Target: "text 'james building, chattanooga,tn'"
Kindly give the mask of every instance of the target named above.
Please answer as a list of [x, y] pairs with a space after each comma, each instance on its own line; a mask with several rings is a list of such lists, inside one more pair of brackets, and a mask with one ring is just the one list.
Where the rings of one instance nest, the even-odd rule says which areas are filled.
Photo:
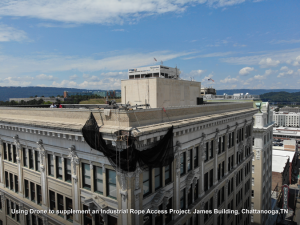
[[[180, 71], [176, 68], [159, 66], [131, 69], [128, 72], [129, 79], [121, 82], [122, 104], [102, 105], [98, 108], [88, 109], [64, 108], [60, 109], [4, 107], [0, 107], [0, 134], [1, 140], [0, 171], [1, 203], [0, 218], [3, 224], [72, 224], [97, 225], [101, 224], [112, 225], [154, 225], [230, 224], [235, 225], [252, 223], [249, 214], [224, 214], [208, 213], [216, 209], [238, 210], [251, 208], [252, 150], [253, 115], [257, 112], [252, 102], [219, 102], [203, 103], [201, 96], [201, 82], [179, 80]], [[21, 210], [60, 210], [58, 214], [53, 213], [41, 214], [12, 214], [10, 209]], [[65, 213], [61, 210], [89, 210], [91, 214]], [[144, 211], [144, 214], [130, 213], [130, 209]], [[204, 209], [207, 213], [192, 213]], [[123, 211], [128, 209], [128, 213], [118, 213]], [[93, 215], [92, 210], [100, 210]], [[163, 213], [155, 213], [158, 209]]]

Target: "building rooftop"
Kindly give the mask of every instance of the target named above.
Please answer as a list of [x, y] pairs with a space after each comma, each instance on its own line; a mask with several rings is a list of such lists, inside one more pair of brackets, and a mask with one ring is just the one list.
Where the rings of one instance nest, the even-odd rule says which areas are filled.
[[292, 161], [295, 154], [295, 152], [282, 150], [273, 150], [272, 153], [272, 170], [273, 172], [277, 172], [282, 173], [286, 164], [288, 158], [290, 159], [289, 162], [291, 162]]

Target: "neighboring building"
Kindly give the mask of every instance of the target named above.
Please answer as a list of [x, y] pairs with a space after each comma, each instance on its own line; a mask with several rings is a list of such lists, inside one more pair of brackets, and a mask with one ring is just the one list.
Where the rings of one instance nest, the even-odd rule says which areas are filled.
[[298, 107], [292, 107], [286, 106], [284, 107], [279, 109], [280, 112], [287, 112], [290, 113], [288, 112], [300, 113], [300, 108]]
[[[256, 103], [256, 105], [259, 109], [259, 112], [254, 115], [255, 120], [253, 128], [253, 150], [254, 156], [252, 164], [252, 182], [251, 180], [252, 188], [252, 201], [251, 199], [252, 208], [259, 210], [271, 209], [271, 195], [272, 173], [272, 151], [273, 129], [274, 123], [272, 117], [272, 112], [269, 107], [269, 103], [265, 102], [260, 103]], [[268, 219], [268, 214], [252, 214], [253, 219], [252, 224], [265, 224]]]
[[[251, 218], [249, 214], [184, 214], [176, 213], [139, 215], [130, 213], [117, 214], [113, 212], [90, 214], [42, 214], [15, 215], [10, 213], [10, 209], [35, 210], [39, 209], [80, 210], [94, 209], [99, 210], [115, 209], [158, 210], [179, 209], [202, 210], [225, 209], [238, 210], [251, 208], [252, 172], [252, 138], [253, 116], [257, 111], [251, 102], [211, 103], [204, 105], [196, 105], [189, 102], [189, 106], [177, 106], [139, 110], [99, 109], [78, 109], [22, 108], [0, 107], [0, 136], [1, 140], [0, 157], [0, 186], [1, 202], [0, 219], [4, 225], [17, 224], [40, 224], [93, 225], [97, 224], [114, 225], [154, 225], [165, 224], [180, 225], [184, 224], [249, 225]], [[133, 173], [121, 173], [115, 170], [103, 153], [92, 148], [85, 142], [81, 131], [91, 112], [95, 115], [102, 136], [110, 150], [125, 149], [132, 146], [128, 141], [128, 130], [134, 138], [135, 146], [140, 153], [159, 144], [159, 140], [173, 127], [173, 147], [174, 160], [170, 165], [158, 168], [148, 168], [143, 171], [137, 170]], [[166, 89], [171, 90], [172, 83], [160, 78], [150, 78], [149, 81], [163, 82]], [[194, 82], [189, 85], [199, 87], [200, 83]], [[136, 101], [136, 95], [133, 99], [127, 98], [127, 101]], [[255, 162], [263, 159], [255, 158]], [[126, 82], [122, 81], [122, 87]]]
[[128, 79], [139, 79], [155, 77], [162, 78], [175, 79], [179, 79], [179, 76], [181, 73], [180, 69], [176, 68], [169, 67], [161, 65], [154, 65], [156, 66], [144, 67], [128, 69]]
[[58, 100], [62, 102], [64, 101], [64, 98], [57, 97], [53, 98], [49, 97], [35, 97], [31, 98], [9, 98], [9, 102], [14, 101], [20, 103], [21, 101], [25, 101], [25, 102], [33, 100], [40, 101], [38, 100], [43, 99], [44, 102], [49, 102], [47, 101], [54, 103], [58, 101]]
[[88, 95], [86, 96], [96, 95], [103, 98], [107, 97], [110, 98], [121, 98], [121, 92], [118, 90], [115, 91], [115, 90], [104, 91], [100, 90], [91, 90], [89, 91], [84, 91], [74, 92], [64, 91], [64, 98], [71, 97], [69, 96], [82, 95]]
[[300, 141], [300, 128], [278, 127], [274, 127], [273, 131], [273, 135], [274, 139], [281, 139], [286, 140], [295, 139], [296, 141]]
[[290, 112], [291, 113], [285, 112], [276, 112], [274, 113], [274, 117], [275, 125], [278, 126], [296, 127], [299, 127], [300, 125], [300, 113]]
[[212, 95], [216, 95], [216, 90], [214, 88], [210, 87], [205, 87], [201, 88], [201, 95], [209, 95], [207, 94]]

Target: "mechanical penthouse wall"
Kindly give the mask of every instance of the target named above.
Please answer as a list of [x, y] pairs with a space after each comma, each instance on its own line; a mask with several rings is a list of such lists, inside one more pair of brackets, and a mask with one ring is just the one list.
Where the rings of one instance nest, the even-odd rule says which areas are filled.
[[201, 83], [193, 81], [181, 80], [162, 78], [144, 78], [140, 79], [123, 80], [121, 81], [122, 105], [128, 103], [132, 105], [137, 105], [149, 103], [152, 108], [160, 108], [165, 107], [176, 106], [197, 105], [197, 97], [201, 97]]

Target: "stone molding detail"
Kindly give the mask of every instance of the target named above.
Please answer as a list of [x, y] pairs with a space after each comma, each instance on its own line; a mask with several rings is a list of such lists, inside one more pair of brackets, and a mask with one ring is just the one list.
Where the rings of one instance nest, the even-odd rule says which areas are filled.
[[186, 178], [186, 186], [187, 188], [190, 187], [191, 184], [195, 182], [195, 178], [197, 183], [197, 179], [198, 180], [200, 175], [198, 174], [200, 173], [195, 173], [195, 171], [193, 170], [191, 171], [190, 171]]
[[18, 163], [20, 162], [19, 151], [20, 149], [21, 151], [21, 145], [19, 140], [19, 136], [17, 135], [16, 135], [12, 138], [14, 139], [14, 143], [16, 147], [17, 158], [16, 156]]
[[231, 126], [227, 125], [226, 130], [226, 134], [228, 134], [230, 129], [230, 127]]
[[46, 154], [46, 151], [43, 145], [43, 142], [41, 138], [37, 143], [38, 145], [37, 149], [39, 150], [40, 158], [40, 167], [43, 172], [45, 169], [44, 164], [45, 166], [44, 162], [44, 158]]
[[238, 152], [242, 153], [244, 149], [244, 145], [243, 145], [242, 141], [241, 141], [238, 146]]
[[173, 195], [173, 190], [165, 191], [165, 189], [163, 188], [161, 189], [160, 189], [154, 197], [152, 201], [151, 200], [151, 205], [153, 208], [157, 208], [158, 210], [159, 205], [160, 205], [165, 202], [169, 200]]
[[76, 149], [75, 145], [73, 145], [69, 148], [68, 148], [70, 152], [69, 153], [68, 158], [72, 159], [71, 160], [72, 165], [73, 163], [73, 172], [75, 176], [76, 174], [76, 165], [80, 164], [79, 163], [79, 158], [76, 153], [75, 151]]

